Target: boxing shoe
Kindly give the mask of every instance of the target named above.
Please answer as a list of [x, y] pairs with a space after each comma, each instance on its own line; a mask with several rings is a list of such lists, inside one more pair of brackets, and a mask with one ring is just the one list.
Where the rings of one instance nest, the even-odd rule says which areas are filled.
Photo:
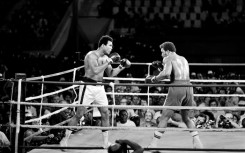
[[153, 138], [151, 142], [147, 147], [148, 148], [157, 148], [157, 143], [159, 139], [154, 137]]
[[113, 144], [110, 142], [108, 142], [102, 146], [105, 150], [106, 149], [111, 145]]
[[200, 137], [193, 137], [193, 148], [198, 149], [203, 148], [203, 145], [200, 139], [198, 138]]
[[[60, 146], [63, 147], [67, 147], [68, 145], [68, 140], [72, 132], [71, 130], [66, 130], [65, 137], [64, 136], [60, 142]], [[63, 151], [67, 151], [67, 149], [60, 149]]]
[[149, 148], [157, 148], [157, 147], [156, 143], [151, 143], [146, 147]]

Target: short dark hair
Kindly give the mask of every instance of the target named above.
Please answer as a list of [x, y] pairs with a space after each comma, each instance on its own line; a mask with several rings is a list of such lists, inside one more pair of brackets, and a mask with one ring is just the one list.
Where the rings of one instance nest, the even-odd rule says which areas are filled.
[[166, 52], [167, 50], [172, 52], [176, 52], [176, 48], [174, 44], [171, 42], [165, 42], [161, 44], [160, 47], [161, 48], [163, 48]]
[[219, 105], [219, 104], [217, 100], [213, 98], [211, 98], [209, 102], [209, 107], [213, 101], [214, 102], [215, 102], [218, 107]]
[[243, 128], [245, 128], [245, 118], [243, 118], [241, 122]]
[[122, 109], [122, 110], [119, 111], [119, 116], [120, 116], [124, 113], [122, 112], [126, 112], [128, 116], [128, 113], [127, 110]]
[[105, 35], [101, 37], [98, 43], [98, 47], [100, 47], [102, 44], [107, 45], [108, 41], [109, 41], [113, 42], [113, 38], [108, 35]]
[[236, 114], [233, 114], [233, 118], [236, 117], [237, 119], [238, 122], [240, 120], [240, 116]]
[[116, 150], [113, 151], [111, 148], [113, 147], [111, 146], [109, 146], [107, 150], [108, 152], [109, 153], [123, 153], [123, 147], [122, 146]]

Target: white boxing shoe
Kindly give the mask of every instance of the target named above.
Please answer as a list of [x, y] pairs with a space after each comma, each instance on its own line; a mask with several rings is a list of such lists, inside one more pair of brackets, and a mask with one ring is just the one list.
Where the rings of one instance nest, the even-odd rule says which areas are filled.
[[193, 141], [193, 148], [198, 149], [204, 148], [203, 147], [203, 145], [199, 138], [195, 138], [194, 136]]
[[[63, 147], [67, 147], [68, 146], [67, 141], [68, 140], [63, 138], [60, 142], [60, 146]], [[61, 150], [65, 152], [66, 151], [68, 150], [66, 149], [61, 148]]]
[[106, 149], [113, 143], [109, 142], [108, 143], [103, 145], [102, 147], [105, 149]]
[[[66, 129], [65, 138], [64, 136], [60, 142], [60, 146], [63, 147], [67, 147], [68, 145], [68, 140], [72, 132], [73, 131], [67, 130]], [[60, 149], [63, 151], [67, 151], [67, 149]]]
[[146, 147], [149, 148], [157, 148], [157, 145], [153, 144], [150, 144]]

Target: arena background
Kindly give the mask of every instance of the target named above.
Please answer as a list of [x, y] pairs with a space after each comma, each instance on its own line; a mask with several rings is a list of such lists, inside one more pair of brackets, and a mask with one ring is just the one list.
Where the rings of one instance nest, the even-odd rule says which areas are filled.
[[[9, 71], [16, 69], [20, 72], [25, 72], [26, 62], [23, 56], [35, 55], [40, 57], [40, 61], [44, 60], [37, 54], [44, 54], [57, 60], [62, 60], [67, 57], [65, 60], [70, 62], [69, 67], [74, 67], [73, 61], [79, 62], [88, 51], [97, 47], [98, 38], [103, 34], [109, 34], [114, 37], [115, 41], [113, 51], [118, 53], [134, 62], [150, 62], [161, 58], [160, 55], [159, 44], [165, 41], [173, 41], [176, 45], [178, 53], [186, 57], [190, 63], [238, 63], [244, 61], [244, 19], [244, 4], [242, 0], [237, 0], [232, 3], [228, 0], [213, 2], [198, 0], [168, 0], [164, 1], [160, 0], [155, 0], [151, 1], [147, 0], [91, 0], [87, 1], [83, 0], [53, 0], [52, 2], [45, 0], [17, 0], [11, 1], [3, 0], [1, 3], [0, 39], [1, 63], [5, 63], [9, 67]], [[54, 71], [54, 69], [65, 69], [68, 67], [61, 67], [56, 65], [45, 71]], [[10, 65], [14, 63], [18, 63], [18, 67]], [[36, 72], [27, 72], [35, 76]], [[9, 77], [13, 76], [13, 73], [9, 72]], [[232, 70], [237, 71], [233, 66]], [[50, 72], [43, 72], [44, 75]]]

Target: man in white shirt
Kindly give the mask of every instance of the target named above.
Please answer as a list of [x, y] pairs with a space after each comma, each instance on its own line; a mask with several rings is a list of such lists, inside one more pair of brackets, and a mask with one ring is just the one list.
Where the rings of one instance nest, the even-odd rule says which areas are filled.
[[119, 115], [119, 121], [117, 123], [117, 127], [136, 127], [136, 125], [133, 121], [129, 120], [128, 116], [128, 112], [125, 110], [120, 110]]

